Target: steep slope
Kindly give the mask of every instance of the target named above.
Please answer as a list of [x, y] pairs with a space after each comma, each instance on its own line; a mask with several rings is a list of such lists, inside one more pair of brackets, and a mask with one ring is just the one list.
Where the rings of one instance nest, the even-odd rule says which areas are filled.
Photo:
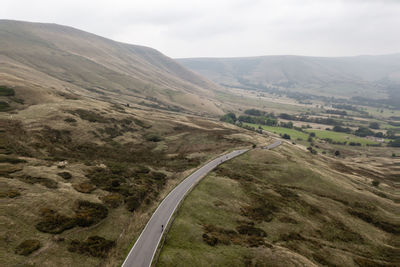
[[261, 88], [267, 86], [275, 86], [286, 89], [325, 95], [346, 96], [366, 96], [384, 98], [392, 93], [392, 86], [400, 84], [400, 53], [395, 55], [346, 57], [336, 58], [310, 57], [298, 56], [270, 56], [239, 58], [199, 58], [177, 59], [181, 63], [191, 69], [220, 84], [231, 86]]
[[[62, 91], [80, 95], [101, 96], [111, 98], [121, 98], [125, 101], [141, 102], [145, 105], [175, 110], [188, 109], [198, 112], [220, 113], [218, 109], [211, 100], [213, 96], [213, 91], [217, 86], [183, 67], [170, 58], [151, 48], [121, 43], [117, 42], [69, 27], [52, 24], [33, 23], [4, 20], [0, 20], [0, 75], [3, 84], [35, 89], [30, 91], [30, 96], [39, 90], [44, 90], [46, 97], [38, 96], [37, 103], [45, 100], [54, 100], [51, 95], [58, 94]], [[34, 97], [29, 97], [27, 102], [34, 101]]]

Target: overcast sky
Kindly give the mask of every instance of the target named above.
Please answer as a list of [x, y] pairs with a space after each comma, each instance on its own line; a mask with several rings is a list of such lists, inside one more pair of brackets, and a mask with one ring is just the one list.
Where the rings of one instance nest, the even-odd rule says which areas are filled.
[[51, 22], [70, 26], [94, 33], [118, 41], [149, 46], [159, 50], [170, 57], [227, 57], [287, 54], [317, 56], [344, 56], [366, 54], [400, 53], [400, 0], [193, 0], [71, 0], [67, 1], [45, 0], [1, 0], [0, 11], [0, 18], [40, 22]]

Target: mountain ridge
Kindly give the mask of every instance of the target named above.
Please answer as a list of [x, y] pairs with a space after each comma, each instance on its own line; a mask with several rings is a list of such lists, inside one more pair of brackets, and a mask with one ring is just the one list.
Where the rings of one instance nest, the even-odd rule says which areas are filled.
[[[103, 37], [67, 26], [55, 24], [25, 22], [6, 20], [0, 20], [0, 55], [3, 67], [0, 66], [0, 73], [10, 79], [24, 80], [23, 85], [29, 87], [34, 85], [30, 81], [30, 73], [36, 73], [37, 81], [42, 87], [47, 87], [48, 80], [52, 80], [58, 84], [52, 84], [57, 90], [67, 87], [89, 94], [112, 97], [127, 95], [135, 97], [147, 97], [148, 105], [176, 106], [182, 109], [192, 109], [196, 112], [204, 112], [219, 113], [220, 111], [212, 100], [214, 92], [218, 86], [182, 66], [160, 52], [152, 48], [117, 42]], [[208, 102], [203, 104], [208, 108], [203, 108], [200, 102]], [[130, 99], [130, 101], [138, 102], [138, 100]]]
[[343, 57], [315, 57], [284, 55], [230, 58], [188, 58], [176, 59], [183, 65], [217, 83], [229, 86], [246, 86], [253, 85], [253, 87], [277, 86], [283, 89], [310, 92], [316, 94], [327, 94], [331, 93], [344, 97], [363, 96], [367, 93], [379, 98], [387, 98], [390, 94], [388, 87], [400, 84], [400, 53], [387, 55]]

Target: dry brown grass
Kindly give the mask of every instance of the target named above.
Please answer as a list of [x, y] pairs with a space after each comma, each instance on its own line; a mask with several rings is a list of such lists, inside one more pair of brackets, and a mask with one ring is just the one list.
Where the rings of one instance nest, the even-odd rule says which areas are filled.
[[[0, 234], [8, 241], [1, 244], [7, 249], [0, 251], [0, 256], [10, 262], [21, 263], [27, 261], [44, 266], [65, 265], [81, 266], [94, 265], [104, 261], [106, 265], [114, 266], [122, 261], [133, 237], [138, 235], [146, 222], [150, 213], [165, 194], [192, 170], [212, 157], [230, 149], [256, 142], [259, 138], [231, 126], [190, 116], [146, 111], [132, 108], [116, 109], [106, 102], [68, 99], [60, 102], [32, 105], [25, 109], [18, 110], [11, 119], [0, 116], [1, 136], [0, 153], [7, 152], [7, 159], [11, 159], [14, 163], [0, 163], [0, 183], [5, 183], [7, 190], [1, 192], [5, 222], [4, 227], [0, 227]], [[88, 254], [72, 253], [67, 251], [71, 240], [80, 240], [97, 235], [109, 240], [115, 240], [115, 246], [105, 259], [95, 258]], [[42, 245], [41, 249], [25, 258], [15, 254], [14, 249], [21, 241], [22, 236], [28, 239], [38, 239]], [[107, 206], [108, 211], [107, 218], [93, 210], [75, 206], [76, 200], [82, 200]], [[103, 117], [103, 121], [91, 121], [67, 111], [81, 109], [94, 111], [90, 115]], [[127, 208], [132, 196], [140, 196], [141, 200], [133, 215]], [[157, 133], [165, 139], [159, 142], [146, 141], [144, 137], [149, 133]], [[92, 170], [98, 169], [102, 170], [97, 177], [89, 177]], [[45, 208], [53, 210], [44, 215], [41, 210]], [[39, 232], [35, 226], [40, 223], [40, 228], [47, 233]], [[60, 161], [65, 162], [62, 169], [58, 168]], [[188, 125], [181, 129], [180, 124]], [[116, 131], [106, 130], [113, 127]]]

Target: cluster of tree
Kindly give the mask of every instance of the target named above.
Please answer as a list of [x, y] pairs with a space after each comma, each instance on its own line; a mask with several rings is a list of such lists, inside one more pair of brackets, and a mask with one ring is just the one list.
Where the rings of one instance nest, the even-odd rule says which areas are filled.
[[400, 122], [389, 121], [388, 123], [393, 126], [400, 127]]
[[349, 145], [352, 146], [361, 146], [362, 144], [358, 142], [349, 142]]
[[390, 97], [386, 99], [376, 99], [368, 98], [357, 96], [351, 98], [350, 102], [356, 105], [360, 105], [373, 107], [382, 108], [390, 108], [394, 107], [396, 109], [400, 109], [400, 100], [398, 96], [397, 96], [395, 92], [394, 94], [390, 94]]
[[391, 140], [388, 144], [389, 146], [394, 147], [400, 147], [400, 137], [397, 137], [397, 139]]
[[380, 124], [377, 122], [372, 122], [369, 124], [369, 128], [374, 129], [380, 129]]
[[368, 127], [361, 126], [353, 133], [356, 135], [361, 137], [372, 136], [374, 135], [374, 132], [369, 129]]
[[298, 121], [308, 122], [321, 124], [332, 125], [342, 125], [342, 122], [334, 119], [332, 118], [311, 118], [306, 115], [297, 116], [284, 113], [280, 113], [282, 114], [279, 114], [279, 118], [287, 120]]
[[221, 121], [233, 124], [235, 123], [237, 119], [235, 114], [231, 112], [229, 113], [228, 113], [224, 115], [220, 118], [220, 122]]
[[387, 129], [386, 136], [387, 138], [392, 139], [396, 139], [400, 137], [396, 136], [396, 131], [393, 129], [389, 129], [388, 131]]
[[354, 111], [358, 111], [360, 110], [356, 107], [352, 105], [344, 104], [332, 104], [332, 107], [336, 109], [342, 109]]
[[383, 137], [392, 138], [394, 133], [389, 130], [387, 135], [385, 135], [381, 132], [376, 132], [376, 133], [369, 129], [379, 129], [379, 123], [373, 122], [371, 123], [370, 124], [370, 128], [364, 126], [360, 126], [357, 130], [353, 132], [349, 127], [345, 127], [338, 125], [333, 127], [332, 130], [336, 132], [350, 133], [361, 137], [372, 136], [379, 138], [385, 138]]
[[267, 116], [272, 118], [276, 118], [274, 114], [275, 113], [267, 113], [267, 112], [256, 109], [248, 109], [244, 111], [245, 114], [255, 116]]
[[[282, 127], [292, 129], [293, 127], [293, 123], [290, 121], [286, 123], [285, 122], [281, 122], [278, 124]], [[301, 127], [300, 129], [302, 130]]]
[[341, 115], [347, 115], [347, 112], [343, 110], [326, 110], [326, 113], [330, 114]]
[[326, 141], [328, 143], [338, 145], [346, 145], [347, 143], [347, 141], [342, 142], [338, 141], [334, 141], [333, 139], [329, 138], [323, 138], [322, 140]]
[[311, 152], [313, 154], [317, 154], [318, 153], [317, 150], [313, 149], [313, 148], [314, 147], [310, 146], [306, 148], [308, 149], [307, 150]]
[[335, 125], [337, 126], [334, 126], [332, 130], [336, 132], [338, 132], [351, 133], [352, 131], [351, 129], [347, 127], [343, 127], [339, 125]]
[[230, 112], [224, 115], [220, 118], [220, 121], [222, 121], [234, 124], [237, 122], [243, 123], [243, 122], [256, 124], [272, 126], [275, 126], [279, 123], [273, 113], [266, 113], [266, 112], [255, 109], [249, 109], [244, 112], [244, 113], [248, 115], [240, 115], [238, 118], [234, 113]]
[[254, 131], [261, 134], [263, 133], [262, 130], [263, 129], [259, 127], [257, 130], [255, 127], [247, 125], [243, 125], [241, 122], [238, 126], [239, 126], [245, 129], [252, 131]]
[[277, 119], [266, 116], [255, 116], [241, 115], [237, 118], [240, 122], [244, 122], [258, 124], [272, 126], [276, 126], [278, 123]]

